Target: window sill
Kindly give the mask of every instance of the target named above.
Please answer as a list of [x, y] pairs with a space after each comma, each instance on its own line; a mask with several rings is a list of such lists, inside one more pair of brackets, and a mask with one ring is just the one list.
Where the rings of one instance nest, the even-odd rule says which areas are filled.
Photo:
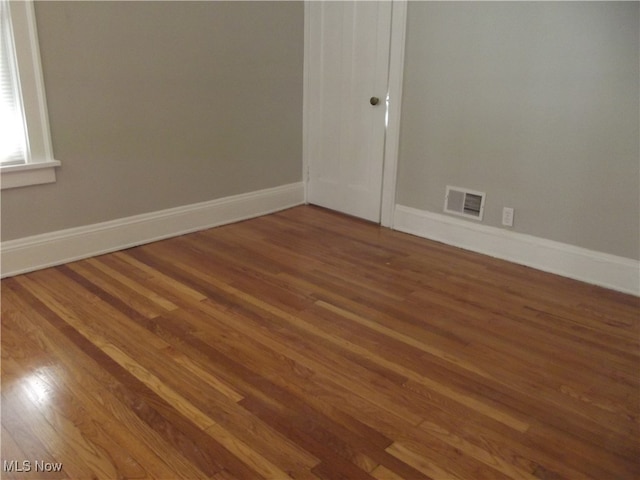
[[2, 190], [12, 188], [41, 184], [52, 183], [56, 181], [55, 168], [62, 164], [56, 160], [50, 160], [48, 161], [28, 164], [0, 167], [0, 185]]

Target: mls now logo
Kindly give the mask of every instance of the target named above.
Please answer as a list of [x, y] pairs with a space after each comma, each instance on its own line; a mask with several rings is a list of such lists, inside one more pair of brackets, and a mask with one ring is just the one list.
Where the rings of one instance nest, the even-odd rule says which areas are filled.
[[16, 460], [9, 461], [5, 460], [3, 462], [3, 472], [30, 472], [32, 469], [31, 462], [27, 460], [20, 462]]
[[25, 460], [21, 462], [16, 460], [3, 460], [3, 471], [8, 473], [13, 472], [29, 472], [33, 471], [40, 472], [58, 472], [62, 470], [62, 463], [58, 463], [39, 461], [32, 462], [28, 460]]

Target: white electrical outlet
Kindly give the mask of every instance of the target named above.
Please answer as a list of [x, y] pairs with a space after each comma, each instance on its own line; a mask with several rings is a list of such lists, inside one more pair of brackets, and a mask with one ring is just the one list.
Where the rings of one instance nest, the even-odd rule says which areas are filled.
[[502, 219], [502, 225], [505, 226], [509, 226], [509, 227], [513, 226], [514, 214], [514, 209], [509, 207], [505, 207], [503, 208]]

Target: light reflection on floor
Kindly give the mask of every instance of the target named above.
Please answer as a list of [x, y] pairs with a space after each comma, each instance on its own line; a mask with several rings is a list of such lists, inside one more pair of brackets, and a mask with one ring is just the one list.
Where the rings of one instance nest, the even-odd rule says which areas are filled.
[[42, 407], [48, 406], [53, 399], [55, 392], [55, 388], [45, 380], [50, 374], [47, 370], [49, 370], [49, 366], [44, 368], [39, 369], [34, 373], [22, 379], [22, 387], [31, 401], [36, 405]]
[[61, 375], [65, 375], [64, 370], [57, 366], [42, 366], [30, 371], [28, 374], [17, 378], [8, 378], [4, 376], [2, 383], [3, 396], [5, 400], [20, 401], [22, 408], [36, 408], [42, 411], [51, 406], [55, 401], [57, 396], [56, 379]]

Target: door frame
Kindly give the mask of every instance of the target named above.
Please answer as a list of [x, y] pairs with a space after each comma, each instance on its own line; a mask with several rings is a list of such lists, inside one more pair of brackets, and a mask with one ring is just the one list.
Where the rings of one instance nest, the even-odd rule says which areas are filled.
[[[407, 13], [407, 0], [387, 0], [392, 2], [390, 49], [387, 98], [386, 104], [387, 112], [387, 120], [383, 158], [383, 168], [380, 225], [392, 228], [394, 223], [394, 216], [396, 197], [396, 184], [400, 129], [401, 108]], [[311, 104], [309, 84], [310, 77], [309, 72], [311, 59], [309, 50], [310, 42], [310, 19], [308, 3], [319, 0], [305, 0], [304, 17], [304, 61], [303, 84], [303, 157], [302, 161], [305, 198], [305, 203], [308, 203], [309, 162], [309, 108]]]

